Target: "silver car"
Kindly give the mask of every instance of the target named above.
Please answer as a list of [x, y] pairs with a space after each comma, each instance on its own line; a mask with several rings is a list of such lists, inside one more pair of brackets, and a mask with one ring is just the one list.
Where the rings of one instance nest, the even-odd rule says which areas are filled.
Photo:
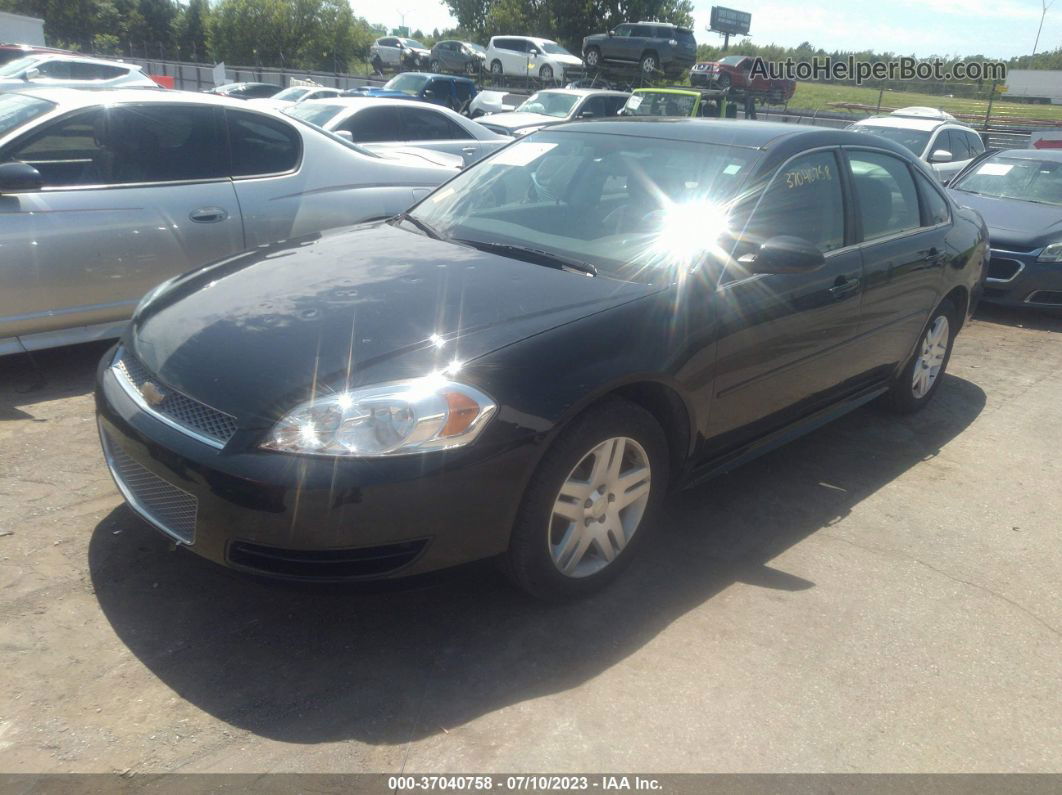
[[511, 137], [498, 134], [447, 108], [411, 100], [359, 97], [307, 101], [284, 112], [335, 133], [382, 155], [398, 149], [405, 151], [415, 147], [459, 156], [466, 167], [512, 141]]
[[142, 86], [157, 88], [157, 84], [143, 73], [139, 65], [87, 57], [58, 54], [34, 53], [0, 66], [0, 91], [35, 89], [48, 87], [101, 88]]
[[201, 94], [131, 90], [84, 92], [66, 88], [0, 95], [0, 354], [118, 336], [142, 295], [167, 278], [260, 245], [397, 214], [458, 171], [408, 153], [382, 157], [307, 124], [233, 100]]

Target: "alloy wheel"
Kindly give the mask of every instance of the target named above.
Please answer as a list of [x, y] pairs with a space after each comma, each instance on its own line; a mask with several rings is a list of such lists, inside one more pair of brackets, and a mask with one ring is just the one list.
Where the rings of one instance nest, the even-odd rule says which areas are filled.
[[598, 65], [599, 57], [599, 52], [595, 49], [591, 49], [587, 51], [585, 58], [586, 65], [589, 67], [594, 68]]
[[567, 577], [580, 578], [597, 573], [614, 561], [625, 548], [637, 530], [647, 507], [651, 485], [651, 471], [647, 454], [641, 444], [629, 437], [613, 437], [602, 442], [587, 453], [572, 470], [562, 485], [553, 506], [547, 540], [551, 559], [558, 570]]
[[947, 354], [950, 332], [949, 322], [946, 315], [940, 314], [927, 331], [921, 345], [919, 357], [915, 365], [912, 380], [912, 390], [914, 397], [919, 399], [925, 396], [932, 388], [940, 374]]
[[642, 61], [642, 71], [646, 74], [653, 74], [656, 70], [656, 62], [654, 56], [645, 56]]

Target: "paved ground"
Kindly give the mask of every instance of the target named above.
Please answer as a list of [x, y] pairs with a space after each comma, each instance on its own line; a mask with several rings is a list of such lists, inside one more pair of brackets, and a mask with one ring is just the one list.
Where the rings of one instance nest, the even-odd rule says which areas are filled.
[[920, 416], [897, 420], [870, 407], [711, 484], [671, 500], [665, 529], [619, 584], [589, 601], [558, 608], [530, 603], [480, 567], [394, 590], [315, 589], [256, 582], [177, 551], [123, 508], [99, 457], [90, 386], [100, 345], [39, 354], [40, 378], [21, 356], [0, 362], [0, 771], [676, 771], [1062, 771], [1062, 488], [1062, 320], [994, 312], [964, 331], [938, 401]]

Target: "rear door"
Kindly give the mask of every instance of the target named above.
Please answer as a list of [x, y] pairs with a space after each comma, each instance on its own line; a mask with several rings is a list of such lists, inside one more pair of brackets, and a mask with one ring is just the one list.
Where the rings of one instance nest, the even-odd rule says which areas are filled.
[[481, 143], [445, 114], [426, 107], [417, 107], [411, 103], [410, 107], [397, 108], [402, 141], [461, 156], [467, 165], [483, 157], [492, 147], [482, 151]]
[[854, 353], [861, 322], [860, 307], [862, 268], [859, 248], [853, 244], [850, 215], [846, 213], [845, 184], [836, 151], [828, 149], [796, 156], [778, 169], [761, 198], [752, 200], [744, 235], [750, 253], [762, 241], [778, 235], [792, 235], [814, 243], [825, 253], [825, 267], [811, 273], [749, 275], [736, 265], [729, 268], [722, 278], [716, 296], [720, 328], [709, 436], [718, 436], [713, 454], [761, 435], [831, 402], [857, 381], [864, 364]]
[[861, 233], [865, 283], [862, 308], [864, 349], [872, 367], [887, 370], [905, 358], [910, 352], [936, 301], [948, 255], [946, 236], [950, 226], [950, 212], [937, 187], [899, 157], [877, 150], [846, 149]]
[[0, 153], [0, 161], [19, 160], [33, 164], [45, 179], [41, 192], [6, 195], [0, 206], [0, 241], [7, 243], [0, 273], [0, 337], [49, 332], [77, 326], [117, 323], [129, 317], [138, 300], [152, 287], [167, 278], [240, 251], [244, 247], [240, 214], [228, 168], [220, 111], [203, 105], [147, 103], [103, 107], [76, 112], [17, 139]]
[[506, 38], [497, 41], [498, 54], [506, 74], [526, 75], [528, 70], [528, 43], [521, 39]]

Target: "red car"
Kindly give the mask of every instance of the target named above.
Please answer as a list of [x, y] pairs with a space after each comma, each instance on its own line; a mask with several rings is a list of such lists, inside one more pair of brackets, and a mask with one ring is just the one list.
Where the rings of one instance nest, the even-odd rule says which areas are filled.
[[781, 104], [790, 100], [795, 92], [795, 81], [783, 79], [770, 79], [751, 75], [754, 60], [752, 56], [738, 55], [731, 55], [714, 62], [699, 62], [690, 70], [690, 82], [692, 86], [701, 86], [711, 88], [732, 89], [732, 93], [738, 98], [750, 95], [755, 99], [773, 104]]
[[28, 55], [44, 53], [51, 54], [76, 54], [71, 51], [35, 45], [4, 43], [0, 43], [0, 65], [5, 64]]

